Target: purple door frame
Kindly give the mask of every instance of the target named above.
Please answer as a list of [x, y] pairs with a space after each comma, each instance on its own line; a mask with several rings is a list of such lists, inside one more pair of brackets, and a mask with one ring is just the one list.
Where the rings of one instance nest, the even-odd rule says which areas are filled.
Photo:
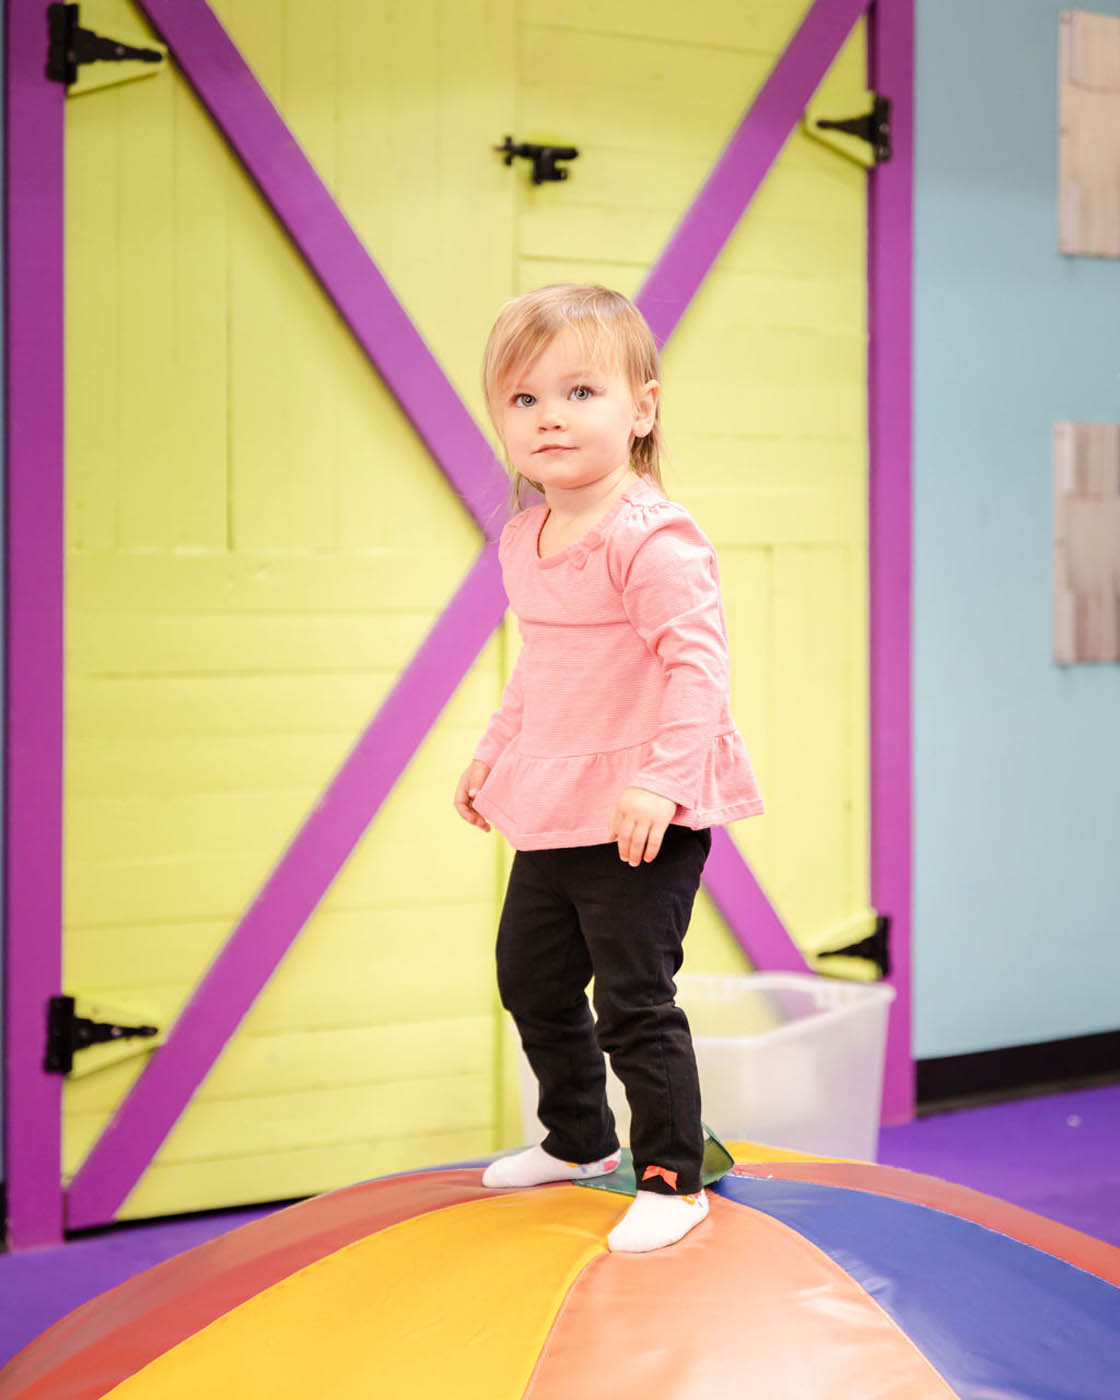
[[7, 687], [5, 725], [4, 1097], [4, 1171], [9, 1207], [10, 1246], [49, 1243], [61, 1238], [64, 1204], [60, 1188], [61, 1078], [42, 1074], [47, 1000], [61, 991], [63, 518], [63, 192], [61, 180], [65, 89], [44, 77], [47, 38], [46, 7], [31, 0], [10, 0], [6, 7], [5, 62], [5, 457], [7, 516], [5, 551], [5, 634]]
[[[330, 198], [202, 0], [141, 0], [146, 11], [475, 518], [490, 543], [230, 940], [225, 950], [83, 1165], [71, 1188], [66, 1222], [74, 1228], [110, 1220], [348, 854], [504, 611], [492, 544], [500, 523], [501, 477], [483, 438], [340, 215], [317, 240], [316, 223], [285, 205]], [[64, 1208], [58, 1170], [60, 1082], [40, 1072], [44, 1001], [60, 989], [62, 573], [62, 89], [40, 79], [46, 25], [38, 0], [9, 0], [8, 135], [9, 224], [8, 419], [9, 563], [8, 862], [21, 878], [9, 881], [6, 1096], [10, 1242], [19, 1248], [61, 1238]], [[870, 179], [869, 280], [873, 353], [870, 366], [871, 486], [872, 903], [893, 916], [896, 988], [884, 1106], [889, 1118], [910, 1116], [913, 1092], [909, 1042], [909, 395], [911, 0], [877, 0], [871, 11], [870, 61], [874, 83], [895, 99], [895, 160]], [[662, 342], [670, 335], [867, 0], [816, 0], [638, 297]], [[708, 888], [736, 933], [760, 966], [804, 965], [728, 836], [721, 833], [708, 872]], [[277, 933], [276, 910], [288, 910]], [[429, 411], [434, 391], [442, 412]]]
[[891, 969], [888, 980], [897, 991], [888, 1026], [883, 1108], [885, 1122], [908, 1121], [914, 1115], [915, 1077], [912, 1047], [912, 611], [912, 340], [914, 84], [914, 0], [876, 0], [869, 12], [868, 87], [891, 98], [892, 160], [874, 169], [868, 188], [868, 304], [869, 546], [870, 906], [891, 919]]

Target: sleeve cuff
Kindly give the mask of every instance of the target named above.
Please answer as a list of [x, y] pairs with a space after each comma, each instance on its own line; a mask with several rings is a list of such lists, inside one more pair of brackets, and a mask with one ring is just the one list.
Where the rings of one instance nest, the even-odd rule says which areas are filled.
[[679, 808], [694, 809], [699, 794], [686, 791], [670, 780], [660, 776], [639, 772], [632, 777], [629, 785], [644, 789], [675, 803]]
[[503, 746], [497, 741], [484, 741], [479, 745], [472, 760], [482, 762], [492, 767], [501, 753]]

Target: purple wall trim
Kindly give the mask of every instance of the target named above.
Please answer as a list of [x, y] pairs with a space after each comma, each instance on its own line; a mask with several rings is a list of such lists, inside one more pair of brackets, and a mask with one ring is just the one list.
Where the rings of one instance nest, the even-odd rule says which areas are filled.
[[71, 1229], [108, 1222], [122, 1204], [262, 988], [310, 916], [504, 614], [507, 605], [494, 543], [485, 548], [371, 723], [307, 818], [277, 867], [194, 992], [168, 1036], [91, 1152], [70, 1187], [67, 1216]]
[[6, 195], [6, 473], [7, 477], [5, 818], [6, 930], [4, 1091], [8, 1245], [21, 1248], [58, 1242], [62, 1236], [60, 1137], [61, 1077], [43, 1073], [47, 999], [61, 991], [63, 408], [63, 90], [43, 75], [47, 35], [45, 6], [35, 0], [10, 0], [7, 5], [5, 159]]
[[215, 15], [202, 0], [139, 0], [139, 4], [168, 45], [175, 61], [201, 97], [213, 119], [247, 169], [383, 379], [413, 423], [423, 441], [488, 538], [496, 538], [507, 517], [508, 482], [486, 440], [363, 245]]
[[911, 1036], [912, 800], [911, 618], [912, 508], [912, 310], [913, 78], [914, 0], [876, 0], [871, 11], [869, 62], [871, 87], [892, 99], [892, 160], [874, 169], [869, 186], [869, 472], [871, 827], [871, 903], [891, 918], [892, 983], [898, 991], [889, 1022], [883, 1108], [885, 1122], [907, 1121], [914, 1116], [915, 1088]]
[[763, 86], [640, 291], [637, 300], [660, 344], [665, 344], [766, 175], [851, 30], [868, 5], [868, 0], [816, 0]]

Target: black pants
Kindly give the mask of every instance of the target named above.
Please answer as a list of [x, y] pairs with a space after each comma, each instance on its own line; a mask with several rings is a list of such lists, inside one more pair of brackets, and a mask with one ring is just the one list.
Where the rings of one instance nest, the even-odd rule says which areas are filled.
[[[615, 844], [516, 853], [512, 868], [496, 944], [501, 1001], [514, 1017], [529, 1062], [540, 1084], [538, 1115], [548, 1131], [543, 1148], [564, 1161], [585, 1162], [605, 1157], [619, 1144], [605, 1095], [604, 1050], [625, 1088], [631, 1111], [631, 1145], [639, 1188], [688, 1195], [699, 1190], [703, 1148], [697, 1073], [687, 1018], [674, 1003], [674, 977], [682, 962], [682, 943], [711, 841], [711, 832], [670, 825], [656, 860], [634, 868], [621, 861]], [[587, 1004], [586, 989], [593, 974], [597, 1027]]]

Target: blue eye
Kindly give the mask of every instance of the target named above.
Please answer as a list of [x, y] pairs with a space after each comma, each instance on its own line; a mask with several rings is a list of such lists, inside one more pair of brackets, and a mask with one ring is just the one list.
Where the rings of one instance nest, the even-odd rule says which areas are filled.
[[591, 397], [593, 392], [589, 386], [583, 385], [577, 385], [571, 392], [571, 396], [581, 401]]

